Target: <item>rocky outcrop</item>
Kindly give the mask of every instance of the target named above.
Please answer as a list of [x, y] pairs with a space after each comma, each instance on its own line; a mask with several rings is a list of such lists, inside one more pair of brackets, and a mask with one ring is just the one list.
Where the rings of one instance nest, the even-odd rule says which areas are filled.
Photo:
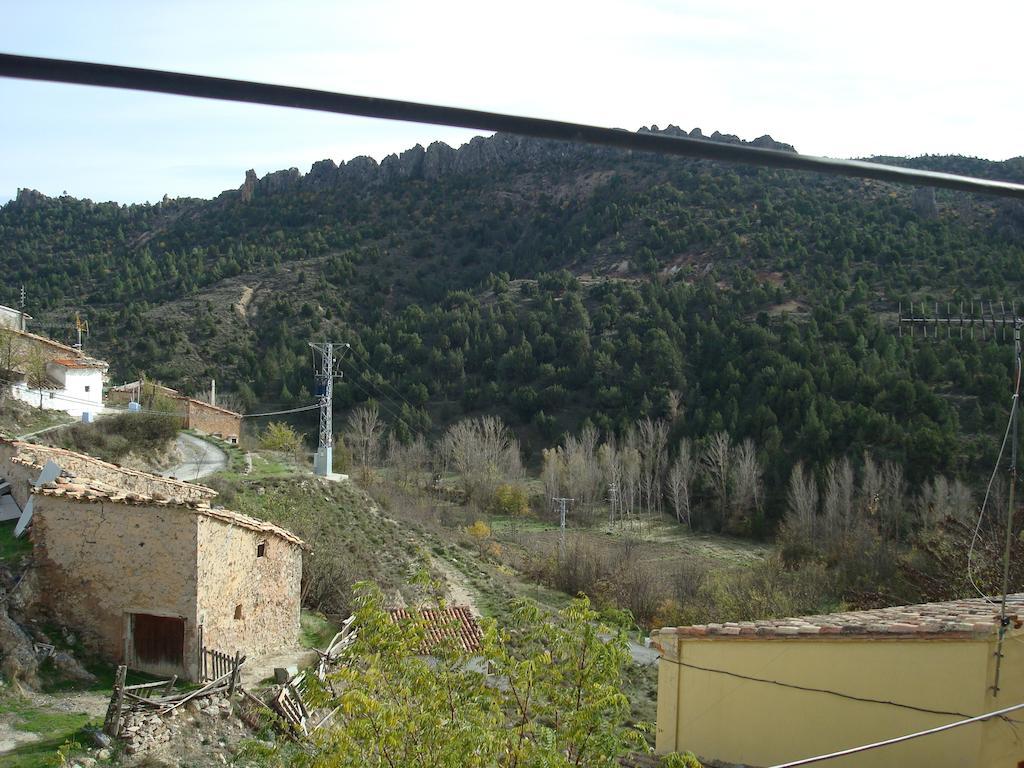
[[[476, 136], [456, 150], [443, 142], [433, 142], [425, 149], [419, 144], [399, 154], [388, 155], [378, 164], [372, 157], [360, 156], [339, 164], [329, 159], [316, 162], [304, 177], [294, 168], [269, 174], [258, 180], [252, 170], [247, 172], [245, 182], [239, 190], [243, 201], [247, 201], [260, 194], [278, 194], [297, 189], [316, 191], [340, 188], [356, 191], [409, 180], [435, 181], [449, 175], [470, 175], [508, 168], [539, 168], [546, 165], [577, 162], [584, 159], [619, 156], [621, 150], [557, 141], [530, 138], [504, 133], [497, 133], [489, 137]], [[746, 143], [734, 135], [716, 132], [706, 138], [698, 127], [689, 132], [673, 124], [661, 130], [657, 125], [641, 128], [639, 132], [740, 144]], [[764, 135], [749, 143], [754, 146], [793, 152], [795, 148]]]
[[246, 171], [244, 183], [240, 189], [242, 202], [247, 202], [251, 201], [254, 195], [258, 179], [253, 168]]

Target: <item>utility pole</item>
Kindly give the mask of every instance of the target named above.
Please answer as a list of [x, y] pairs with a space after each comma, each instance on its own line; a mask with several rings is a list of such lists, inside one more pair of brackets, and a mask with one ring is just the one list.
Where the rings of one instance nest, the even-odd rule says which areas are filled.
[[[341, 358], [335, 356], [335, 350], [349, 346], [345, 344], [327, 342], [319, 343], [309, 342], [310, 346], [314, 351], [315, 390], [319, 400], [320, 411], [318, 449], [314, 461], [314, 473], [320, 476], [326, 477], [333, 473], [333, 435], [332, 412], [333, 380], [341, 375], [338, 366]], [[319, 367], [317, 365], [319, 355]]]
[[995, 653], [996, 659], [993, 689], [993, 695], [998, 697], [1004, 639], [1009, 622], [1007, 615], [1007, 594], [1009, 590], [1009, 575], [1012, 542], [1014, 533], [1015, 493], [1017, 481], [1019, 404], [1022, 368], [1021, 330], [1024, 323], [1021, 318], [1017, 317], [1014, 324], [1015, 362], [1015, 382], [1011, 408], [1010, 428], [1011, 432], [1011, 459], [1009, 471], [1010, 481], [1009, 487], [1003, 567], [1002, 592], [997, 648]]
[[610, 525], [614, 525], [617, 516], [618, 500], [618, 484], [613, 481], [608, 488], [608, 498], [610, 505]]
[[574, 502], [574, 498], [556, 497], [552, 498], [553, 505], [558, 505], [560, 512], [560, 559], [564, 561], [565, 555], [565, 545], [566, 523], [567, 505]]

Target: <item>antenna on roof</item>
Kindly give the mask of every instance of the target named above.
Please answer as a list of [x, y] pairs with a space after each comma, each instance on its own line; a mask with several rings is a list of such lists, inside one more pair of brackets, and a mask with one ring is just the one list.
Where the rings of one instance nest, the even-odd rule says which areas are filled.
[[77, 334], [77, 342], [74, 347], [80, 351], [81, 351], [83, 346], [83, 339], [82, 335], [84, 331], [87, 335], [89, 332], [89, 328], [87, 320], [83, 321], [78, 311], [75, 312], [75, 323]]
[[26, 315], [25, 311], [26, 301], [26, 289], [23, 284], [20, 289], [20, 319], [21, 331], [26, 331]]

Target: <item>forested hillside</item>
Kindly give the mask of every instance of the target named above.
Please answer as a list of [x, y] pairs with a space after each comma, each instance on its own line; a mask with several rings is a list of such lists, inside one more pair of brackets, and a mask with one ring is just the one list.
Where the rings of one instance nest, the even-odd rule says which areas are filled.
[[[1, 303], [13, 304], [23, 283], [42, 330], [67, 339], [76, 309], [90, 320], [90, 350], [110, 360], [115, 380], [143, 373], [188, 390], [203, 387], [211, 376], [246, 405], [311, 403], [310, 339], [352, 343], [336, 393], [338, 412], [373, 397], [402, 441], [419, 432], [434, 434], [462, 414], [498, 413], [518, 432], [529, 462], [540, 462], [540, 449], [588, 423], [610, 435], [646, 416], [671, 423], [670, 445], [720, 432], [754, 440], [766, 462], [767, 522], [780, 516], [789, 470], [799, 458], [817, 468], [833, 457], [872, 454], [902, 464], [911, 483], [941, 473], [976, 478], [993, 457], [1009, 401], [1010, 344], [971, 340], [900, 337], [894, 322], [897, 301], [1015, 301], [1024, 275], [1024, 205], [952, 192], [922, 193], [894, 185], [575, 147], [498, 135], [455, 150], [437, 144], [377, 163], [362, 157], [338, 167], [325, 160], [304, 176], [293, 170], [255, 178], [213, 200], [181, 199], [131, 206], [43, 196], [26, 189], [0, 210]], [[1000, 163], [961, 157], [926, 157], [902, 163], [1024, 182], [1024, 158]]]

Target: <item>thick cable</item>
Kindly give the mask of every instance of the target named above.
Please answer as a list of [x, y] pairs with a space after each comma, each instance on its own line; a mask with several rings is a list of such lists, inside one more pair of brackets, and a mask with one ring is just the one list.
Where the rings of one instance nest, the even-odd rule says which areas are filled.
[[966, 725], [991, 719], [1004, 717], [1010, 713], [1024, 708], [1024, 704], [1018, 704], [998, 710], [933, 728], [877, 742], [862, 745], [830, 753], [774, 765], [770, 768], [793, 768], [847, 756], [943, 732]]
[[633, 132], [578, 123], [356, 95], [289, 86], [98, 63], [6, 54], [0, 54], [0, 76], [22, 79], [104, 87], [178, 95], [438, 125], [515, 134], [535, 138], [606, 146], [621, 149], [847, 176], [952, 189], [1024, 199], [1024, 184], [886, 165], [867, 161], [834, 159], [684, 136]]

